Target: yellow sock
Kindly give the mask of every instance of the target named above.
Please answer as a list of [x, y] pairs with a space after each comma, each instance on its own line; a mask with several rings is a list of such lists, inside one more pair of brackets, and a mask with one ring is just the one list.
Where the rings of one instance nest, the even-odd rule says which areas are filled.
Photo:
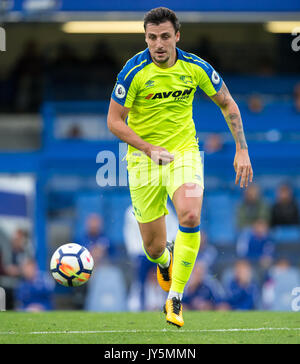
[[198, 253], [200, 245], [201, 236], [200, 235], [200, 225], [194, 228], [189, 228], [180, 226], [176, 237], [174, 249], [174, 255], [172, 273], [172, 284], [169, 292], [176, 292], [182, 294], [184, 290], [185, 286], [189, 279], [195, 263]]
[[156, 259], [151, 258], [148, 254], [143, 245], [143, 249], [148, 260], [154, 263], [159, 264], [162, 266], [168, 266], [170, 259], [170, 253], [168, 249], [166, 247], [165, 249], [161, 256]]

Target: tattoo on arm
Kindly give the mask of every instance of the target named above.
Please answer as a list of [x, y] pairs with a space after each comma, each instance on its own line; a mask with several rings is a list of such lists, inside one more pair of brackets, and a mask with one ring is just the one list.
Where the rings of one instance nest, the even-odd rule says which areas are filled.
[[223, 83], [220, 90], [218, 91], [216, 95], [212, 96], [212, 100], [221, 108], [226, 106], [231, 96], [225, 82], [223, 82]]
[[242, 121], [240, 116], [239, 113], [229, 113], [225, 118], [225, 119], [232, 134], [236, 142], [236, 143], [240, 144], [240, 148], [242, 149], [246, 149], [248, 148], [245, 137], [243, 127]]
[[222, 86], [216, 95], [212, 96], [212, 100], [219, 106], [222, 112], [230, 130], [234, 138], [236, 143], [239, 144], [241, 149], [246, 149], [248, 148], [245, 137], [244, 133], [243, 126], [239, 110], [228, 89], [224, 82], [223, 82]]

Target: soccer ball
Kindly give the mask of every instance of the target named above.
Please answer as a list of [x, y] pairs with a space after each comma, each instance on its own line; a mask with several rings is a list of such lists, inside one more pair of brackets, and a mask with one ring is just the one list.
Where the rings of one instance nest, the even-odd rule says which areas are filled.
[[84, 247], [78, 244], [73, 243], [69, 243], [61, 246], [56, 250], [52, 256], [50, 263], [50, 270], [54, 279], [60, 284], [64, 286], [73, 287], [80, 286], [88, 281], [92, 273], [94, 262], [92, 257], [89, 251]]

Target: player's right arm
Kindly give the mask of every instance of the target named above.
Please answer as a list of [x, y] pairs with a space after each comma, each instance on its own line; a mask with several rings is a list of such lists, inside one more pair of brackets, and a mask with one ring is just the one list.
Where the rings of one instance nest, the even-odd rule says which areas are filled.
[[111, 99], [108, 114], [107, 121], [107, 125], [109, 129], [113, 134], [126, 143], [143, 152], [149, 157], [157, 164], [166, 164], [171, 162], [175, 157], [171, 154], [164, 148], [157, 146], [155, 146], [145, 141], [138, 135], [127, 125], [126, 120], [130, 109], [116, 102], [115, 100]]

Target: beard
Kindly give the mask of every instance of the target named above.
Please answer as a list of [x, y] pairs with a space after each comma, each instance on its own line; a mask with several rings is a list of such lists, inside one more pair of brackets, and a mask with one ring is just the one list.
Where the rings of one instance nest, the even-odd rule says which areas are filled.
[[165, 58], [158, 58], [154, 56], [153, 57], [153, 58], [157, 63], [162, 64], [168, 62], [168, 61], [170, 57], [171, 56], [166, 55]]

